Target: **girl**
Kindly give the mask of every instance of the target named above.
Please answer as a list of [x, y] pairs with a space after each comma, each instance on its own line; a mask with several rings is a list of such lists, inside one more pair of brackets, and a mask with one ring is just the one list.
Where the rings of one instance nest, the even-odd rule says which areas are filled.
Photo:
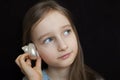
[[69, 13], [66, 9], [61, 6], [56, 2], [52, 0], [50, 1], [51, 0], [47, 1], [41, 2], [35, 5], [31, 8], [30, 8], [25, 17], [23, 25], [23, 45], [25, 45], [32, 42], [34, 44], [39, 55], [39, 56], [35, 58], [35, 64], [33, 67], [31, 61], [33, 60], [28, 53], [25, 53], [18, 56], [15, 61], [18, 66], [19, 66], [21, 70], [25, 75], [24, 79], [27, 80], [104, 80], [98, 74], [86, 66], [84, 64], [82, 48], [81, 48], [77, 32], [71, 18], [70, 17]]

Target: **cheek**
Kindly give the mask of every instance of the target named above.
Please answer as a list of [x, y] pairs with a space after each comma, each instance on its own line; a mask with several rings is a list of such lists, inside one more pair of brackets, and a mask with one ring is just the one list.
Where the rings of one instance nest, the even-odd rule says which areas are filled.
[[38, 52], [40, 56], [46, 63], [51, 60], [55, 58], [56, 56], [55, 52], [56, 54], [56, 52], [54, 48], [50, 47], [42, 47], [38, 49]]
[[77, 49], [78, 47], [78, 43], [76, 38], [77, 37], [73, 38], [73, 43], [75, 48]]
[[41, 57], [44, 62], [49, 65], [54, 64], [55, 61], [56, 63], [56, 55], [52, 54], [53, 53], [49, 53], [47, 54], [41, 54]]
[[77, 40], [75, 34], [73, 34], [69, 39], [67, 42], [67, 43], [71, 49], [77, 50], [78, 49], [78, 45]]
[[78, 48], [78, 44], [76, 39], [74, 38], [72, 42], [73, 42], [71, 45], [71, 47], [76, 54], [77, 54]]

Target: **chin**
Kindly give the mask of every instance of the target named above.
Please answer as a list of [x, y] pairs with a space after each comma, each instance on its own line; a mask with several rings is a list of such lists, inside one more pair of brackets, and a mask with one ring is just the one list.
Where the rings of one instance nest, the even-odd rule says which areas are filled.
[[68, 61], [70, 62], [65, 62], [60, 64], [59, 67], [64, 68], [70, 67], [72, 65], [73, 61]]

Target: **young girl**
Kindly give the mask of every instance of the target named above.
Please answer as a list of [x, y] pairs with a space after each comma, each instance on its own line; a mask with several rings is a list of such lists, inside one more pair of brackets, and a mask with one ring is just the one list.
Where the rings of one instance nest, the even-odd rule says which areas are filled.
[[24, 79], [27, 80], [102, 80], [104, 79], [95, 72], [89, 68], [84, 64], [82, 48], [81, 48], [77, 32], [71, 18], [70, 17], [69, 13], [66, 9], [61, 6], [56, 2], [52, 0], [50, 1], [51, 0], [47, 1], [41, 2], [35, 5], [31, 8], [30, 8], [25, 17], [23, 25], [23, 45], [27, 45], [29, 43], [34, 43], [34, 44], [39, 55], [39, 56], [35, 58], [35, 65], [33, 66], [31, 62], [33, 60], [30, 56], [29, 53], [25, 53], [18, 56], [15, 61], [18, 66], [19, 66], [21, 70], [24, 74], [25, 75]]

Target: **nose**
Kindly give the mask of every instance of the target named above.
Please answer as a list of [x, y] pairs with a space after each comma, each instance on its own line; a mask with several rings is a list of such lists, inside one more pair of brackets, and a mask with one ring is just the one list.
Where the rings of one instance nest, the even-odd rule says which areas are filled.
[[63, 39], [59, 39], [58, 42], [58, 51], [65, 51], [68, 47], [68, 45], [66, 43]]

